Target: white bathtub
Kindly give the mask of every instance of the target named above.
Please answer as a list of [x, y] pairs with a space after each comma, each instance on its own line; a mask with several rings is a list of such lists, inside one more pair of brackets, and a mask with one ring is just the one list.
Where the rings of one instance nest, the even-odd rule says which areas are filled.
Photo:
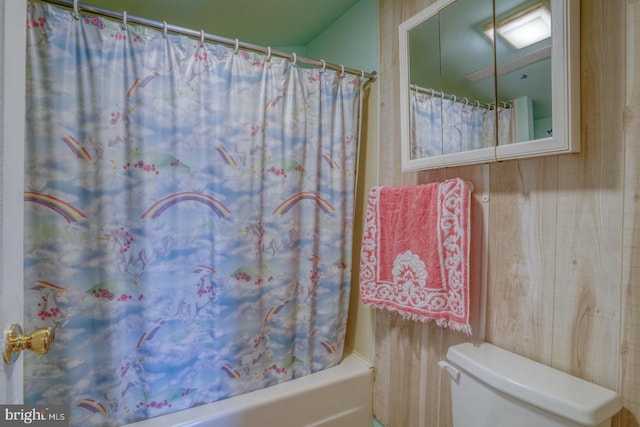
[[372, 407], [372, 388], [373, 374], [369, 363], [355, 354], [345, 355], [341, 364], [330, 369], [260, 390], [212, 403], [131, 424], [130, 427], [301, 427], [305, 426], [322, 427], [369, 427], [373, 426]]

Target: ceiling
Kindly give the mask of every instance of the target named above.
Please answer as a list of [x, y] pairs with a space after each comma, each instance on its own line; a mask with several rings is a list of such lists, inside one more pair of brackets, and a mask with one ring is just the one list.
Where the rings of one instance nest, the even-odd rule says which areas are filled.
[[170, 24], [232, 39], [237, 38], [243, 42], [272, 47], [303, 46], [327, 28], [360, 0], [179, 0], [80, 0], [80, 4], [85, 4], [116, 11], [126, 10], [129, 16], [136, 16], [160, 22], [165, 21]]

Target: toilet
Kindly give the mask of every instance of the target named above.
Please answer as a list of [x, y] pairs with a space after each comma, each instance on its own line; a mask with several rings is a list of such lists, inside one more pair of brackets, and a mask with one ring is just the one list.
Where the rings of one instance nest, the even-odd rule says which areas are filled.
[[451, 390], [453, 427], [573, 427], [584, 426], [607, 427], [611, 426], [611, 417], [621, 409], [621, 399], [615, 392], [515, 354], [485, 342], [468, 342], [450, 347], [447, 352], [446, 360], [438, 363], [451, 377]]

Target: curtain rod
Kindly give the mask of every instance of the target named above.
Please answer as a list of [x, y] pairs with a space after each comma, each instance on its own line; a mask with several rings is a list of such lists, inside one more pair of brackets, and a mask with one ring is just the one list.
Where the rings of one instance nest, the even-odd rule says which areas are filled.
[[294, 62], [298, 61], [310, 65], [317, 67], [329, 68], [344, 73], [361, 76], [368, 79], [370, 82], [374, 82], [378, 76], [375, 70], [369, 73], [340, 65], [328, 63], [323, 60], [318, 60], [304, 57], [280, 51], [273, 50], [269, 47], [265, 47], [219, 36], [209, 34], [204, 32], [168, 24], [164, 22], [155, 21], [144, 18], [134, 16], [130, 16], [125, 12], [118, 12], [80, 3], [76, 0], [38, 0], [38, 1], [52, 4], [72, 9], [76, 16], [80, 10], [91, 14], [129, 22], [157, 29], [166, 32], [170, 32], [184, 35], [225, 45], [288, 59]]
[[[449, 99], [455, 102], [459, 102], [467, 104], [473, 105], [487, 109], [495, 109], [495, 104], [483, 103], [478, 102], [480, 101], [470, 101], [467, 97], [458, 99], [456, 95], [450, 94], [440, 91], [435, 90], [430, 88], [426, 88], [413, 84], [409, 85], [411, 90], [422, 93], [428, 94], [432, 96], [436, 96], [445, 99]], [[509, 102], [498, 102], [499, 107], [507, 108], [511, 108], [512, 104]]]

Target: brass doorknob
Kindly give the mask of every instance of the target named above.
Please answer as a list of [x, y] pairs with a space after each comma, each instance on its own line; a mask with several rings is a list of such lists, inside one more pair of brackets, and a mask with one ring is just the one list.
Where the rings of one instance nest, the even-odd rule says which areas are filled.
[[6, 332], [6, 340], [3, 355], [4, 364], [9, 364], [16, 361], [19, 353], [23, 350], [30, 350], [38, 354], [47, 354], [52, 347], [53, 349], [55, 334], [52, 327], [46, 327], [40, 328], [28, 335], [24, 335], [21, 326], [17, 324], [12, 324]]

